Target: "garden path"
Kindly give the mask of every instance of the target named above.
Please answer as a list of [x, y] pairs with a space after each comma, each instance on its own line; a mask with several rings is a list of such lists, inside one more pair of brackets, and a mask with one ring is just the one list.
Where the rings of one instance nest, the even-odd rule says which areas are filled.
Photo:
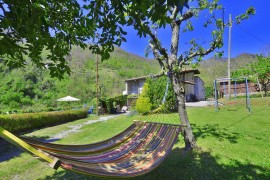
[[71, 129], [63, 131], [62, 131], [58, 133], [51, 137], [52, 138], [47, 139], [47, 141], [51, 141], [56, 139], [58, 140], [63, 138], [73, 133], [79, 132], [80, 130], [83, 126], [99, 122], [104, 122], [113, 118], [119, 115], [111, 115], [109, 116], [100, 117], [96, 120], [89, 120], [81, 124], [71, 126], [67, 126]]

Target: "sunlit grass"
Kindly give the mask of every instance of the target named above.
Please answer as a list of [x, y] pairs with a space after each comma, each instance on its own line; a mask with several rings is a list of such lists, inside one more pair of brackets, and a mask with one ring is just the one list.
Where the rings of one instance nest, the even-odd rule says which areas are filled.
[[[188, 108], [188, 115], [198, 144], [201, 149], [193, 152], [186, 152], [183, 150], [184, 144], [181, 137], [168, 157], [155, 171], [135, 179], [238, 179], [269, 179], [270, 175], [270, 120], [270, 98], [251, 99], [252, 110], [251, 114], [245, 109], [245, 105], [240, 102], [236, 104], [236, 110], [227, 109], [224, 105], [217, 113], [213, 107]], [[113, 119], [107, 121], [83, 126], [80, 131], [69, 135], [54, 143], [73, 144], [86, 144], [106, 139], [120, 132], [132, 124], [132, 120], [152, 121], [170, 123], [179, 123], [177, 114], [170, 114], [141, 116], [136, 114], [118, 116]], [[49, 168], [46, 163], [40, 162], [26, 153], [23, 153], [18, 156], [6, 161], [0, 162], [0, 179], [97, 179], [97, 178], [82, 175], [60, 169], [56, 171]], [[49, 138], [62, 131], [69, 129], [71, 125], [80, 125], [90, 119], [83, 119], [81, 120], [40, 130], [27, 134], [32, 136]], [[14, 149], [13, 145], [10, 149]], [[95, 119], [96, 117], [90, 117]]]

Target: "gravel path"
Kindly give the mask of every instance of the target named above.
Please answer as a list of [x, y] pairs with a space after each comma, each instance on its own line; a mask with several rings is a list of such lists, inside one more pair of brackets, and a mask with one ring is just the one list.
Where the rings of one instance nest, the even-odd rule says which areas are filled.
[[186, 106], [189, 107], [200, 107], [209, 106], [213, 106], [215, 102], [216, 101], [200, 101], [198, 102], [186, 102]]
[[119, 115], [113, 115], [109, 116], [101, 117], [97, 120], [90, 120], [81, 124], [77, 125], [69, 126], [67, 126], [71, 129], [60, 132], [57, 134], [46, 140], [52, 142], [52, 140], [58, 140], [63, 138], [69, 135], [70, 134], [75, 133], [80, 131], [80, 130], [83, 126], [99, 122], [104, 122], [113, 118]]
[[[109, 115], [111, 116], [100, 117], [96, 120], [89, 120], [85, 122], [78, 125], [68, 126], [71, 129], [64, 131], [60, 132], [48, 139], [43, 142], [52, 142], [63, 138], [73, 133], [79, 132], [80, 130], [83, 126], [99, 122], [104, 122], [120, 115]], [[0, 139], [0, 163], [4, 161], [6, 161], [16, 156], [19, 156], [23, 151], [18, 148], [15, 148], [15, 146], [6, 141], [2, 139]]]

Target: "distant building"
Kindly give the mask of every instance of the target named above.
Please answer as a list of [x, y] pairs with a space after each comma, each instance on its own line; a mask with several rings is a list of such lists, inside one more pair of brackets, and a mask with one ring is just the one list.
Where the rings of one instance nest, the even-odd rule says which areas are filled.
[[[231, 96], [242, 96], [246, 94], [246, 85], [244, 81], [234, 82], [236, 81], [231, 81], [230, 90]], [[224, 80], [224, 81], [219, 82], [219, 89], [220, 95], [218, 96], [223, 97], [224, 95], [226, 96], [228, 94], [229, 90], [228, 80]], [[248, 84], [248, 93], [253, 94], [257, 94], [255, 93], [259, 92], [259, 88], [255, 83], [248, 81], [247, 86]]]
[[126, 88], [125, 92], [124, 90], [123, 93], [124, 95], [128, 95], [127, 104], [129, 107], [131, 104], [131, 103], [136, 101], [138, 97], [142, 92], [142, 89], [145, 82], [147, 78], [147, 76], [143, 76], [143, 77], [134, 78], [125, 80]]
[[[205, 100], [205, 89], [203, 80], [197, 75], [200, 74], [199, 70], [189, 69], [191, 70], [185, 70], [181, 72], [182, 76], [181, 74], [182, 81], [186, 82], [185, 87], [186, 96], [186, 100], [187, 102]], [[123, 94], [128, 95], [127, 105], [130, 106], [131, 103], [136, 100], [141, 93], [142, 91], [143, 86], [148, 76], [143, 76], [141, 77], [133, 78], [125, 80], [126, 88], [124, 92], [123, 90]]]
[[204, 81], [198, 76], [200, 73], [200, 71], [196, 69], [187, 69], [189, 70], [185, 70], [181, 71], [181, 80], [185, 82], [185, 87], [186, 101], [189, 102], [200, 101], [205, 100], [205, 90]]

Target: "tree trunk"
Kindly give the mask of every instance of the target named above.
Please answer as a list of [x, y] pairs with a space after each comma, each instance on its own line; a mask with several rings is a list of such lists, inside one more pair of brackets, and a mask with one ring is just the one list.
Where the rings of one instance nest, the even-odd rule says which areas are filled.
[[173, 88], [176, 96], [178, 112], [181, 124], [181, 125], [185, 126], [183, 128], [183, 133], [185, 144], [185, 150], [191, 150], [197, 147], [195, 139], [193, 134], [192, 131], [188, 117], [185, 104], [185, 96], [184, 85], [180, 80], [180, 73], [179, 71], [175, 72], [174, 69], [177, 68], [178, 70], [178, 63], [177, 65], [178, 60], [177, 57], [179, 41], [179, 35], [180, 25], [175, 22], [174, 21], [171, 25], [172, 30], [171, 47], [171, 54], [168, 60], [168, 68], [171, 80], [173, 84]]
[[183, 133], [185, 144], [185, 150], [191, 150], [197, 148], [196, 140], [195, 140], [190, 123], [188, 117], [185, 104], [185, 95], [184, 84], [179, 80], [179, 76], [173, 74], [172, 77], [173, 86], [174, 90], [177, 100], [178, 112], [181, 124], [182, 125], [186, 127], [183, 127]]

